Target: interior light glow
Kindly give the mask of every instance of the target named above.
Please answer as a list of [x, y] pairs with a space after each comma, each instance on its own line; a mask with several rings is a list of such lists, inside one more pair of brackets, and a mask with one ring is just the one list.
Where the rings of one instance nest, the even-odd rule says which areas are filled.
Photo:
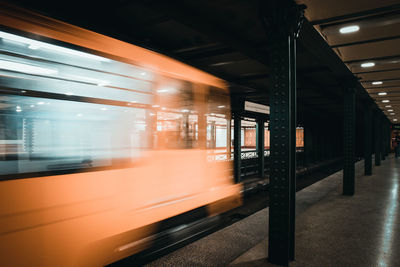
[[159, 93], [162, 93], [170, 91], [167, 89], [160, 89], [156, 91]]
[[340, 33], [345, 34], [359, 31], [360, 27], [357, 25], [352, 25], [344, 27], [343, 27], [339, 29]]
[[35, 107], [35, 105], [30, 105], [31, 108]]
[[36, 104], [41, 105], [45, 104], [45, 102], [41, 102], [43, 101], [39, 102]]
[[365, 62], [367, 63], [363, 63], [362, 62], [361, 67], [366, 68], [375, 66], [375, 63], [373, 62]]
[[389, 105], [384, 106], [387, 108], [391, 108], [393, 106]]
[[4, 60], [0, 60], [0, 69], [2, 69], [20, 72], [25, 73], [33, 74], [46, 75], [55, 74], [59, 71], [53, 69], [49, 69], [32, 65], [25, 64], [9, 61]]
[[26, 93], [26, 91], [25, 90], [21, 90], [21, 93]]
[[22, 110], [21, 109], [17, 109], [16, 112], [21, 112]]
[[79, 117], [81, 117], [83, 115], [79, 113], [79, 114], [76, 115]]
[[101, 110], [106, 111], [108, 109], [104, 107], [102, 108], [101, 109]]
[[219, 106], [217, 107], [219, 108], [225, 108], [225, 105], [221, 105]]
[[75, 94], [72, 92], [66, 92], [65, 95], [70, 95], [68, 96], [73, 95]]
[[397, 121], [397, 119], [393, 119], [393, 121]]
[[390, 115], [395, 115], [395, 113], [390, 113]]
[[381, 81], [375, 81], [371, 83], [373, 84], [371, 85], [380, 85], [384, 83]]
[[99, 56], [94, 55], [76, 50], [63, 47], [39, 41], [24, 37], [4, 32], [0, 31], [0, 38], [6, 39], [22, 43], [29, 45], [29, 48], [34, 49], [35, 49], [43, 48], [63, 53], [82, 57], [86, 58], [100, 61], [109, 62], [110, 60], [106, 58]]
[[158, 105], [154, 105], [151, 107], [156, 108], [161, 107]]
[[387, 103], [391, 101], [388, 100], [382, 100], [383, 103]]
[[393, 112], [393, 109], [388, 109], [390, 110], [386, 110], [389, 112]]
[[189, 112], [189, 110], [187, 109], [182, 109], [181, 112]]
[[385, 92], [379, 92], [378, 95], [381, 96], [387, 95], [387, 93]]
[[146, 74], [146, 72], [141, 72], [140, 74], [143, 76], [147, 75]]

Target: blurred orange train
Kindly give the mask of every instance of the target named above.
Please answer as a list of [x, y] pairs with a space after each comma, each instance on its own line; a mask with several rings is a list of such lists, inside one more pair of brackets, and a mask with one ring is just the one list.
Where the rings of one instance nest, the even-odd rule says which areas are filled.
[[[211, 155], [215, 146], [209, 143], [211, 124], [226, 125], [230, 112], [229, 94], [225, 82], [215, 77], [157, 53], [3, 3], [0, 12], [0, 101], [0, 266], [102, 266], [138, 252], [152, 245], [151, 237], [158, 229], [159, 222], [200, 207], [205, 208], [209, 217], [241, 204], [240, 185], [233, 183], [230, 162], [225, 160], [215, 161]], [[230, 134], [227, 127], [219, 146], [228, 146]]]

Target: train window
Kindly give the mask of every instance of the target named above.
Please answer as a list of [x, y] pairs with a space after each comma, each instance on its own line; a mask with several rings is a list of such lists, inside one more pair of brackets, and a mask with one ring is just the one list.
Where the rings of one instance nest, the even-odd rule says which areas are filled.
[[156, 112], [157, 130], [155, 134], [154, 148], [159, 149], [175, 149], [192, 148], [197, 147], [198, 129], [198, 113], [195, 108], [193, 87], [191, 83], [169, 78], [163, 77], [156, 91], [154, 108]]
[[74, 96], [97, 98], [118, 101], [131, 101], [150, 104], [151, 100], [154, 78], [153, 73], [132, 65], [83, 52], [5, 32], [0, 31], [0, 47], [2, 51], [0, 55], [0, 75], [8, 79], [0, 79], [0, 85], [20, 90]]
[[137, 160], [142, 150], [151, 147], [151, 107], [154, 97], [154, 84], [155, 76], [152, 72], [130, 64], [113, 60], [57, 44], [42, 37], [41, 41], [12, 33], [0, 31], [0, 86], [2, 90], [0, 97], [0, 175], [49, 171], [72, 170], [101, 167], [122, 167]]
[[147, 132], [145, 120], [145, 109], [131, 108], [115, 106], [41, 98], [7, 95], [0, 95], [0, 131], [1, 147], [0, 174], [5, 174], [78, 169], [92, 167], [109, 167], [118, 166], [122, 163], [130, 163], [140, 156], [140, 151], [147, 147], [146, 138]]

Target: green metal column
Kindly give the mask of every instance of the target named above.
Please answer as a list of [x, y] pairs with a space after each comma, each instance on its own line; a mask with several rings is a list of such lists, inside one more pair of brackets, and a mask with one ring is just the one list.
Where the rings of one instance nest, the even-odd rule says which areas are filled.
[[364, 115], [364, 169], [365, 175], [372, 175], [372, 111], [370, 105], [369, 105], [365, 108]]
[[344, 158], [343, 181], [343, 195], [354, 195], [355, 189], [355, 125], [355, 87], [351, 85], [349, 86], [347, 85], [344, 91]]
[[265, 143], [264, 145], [265, 134], [264, 130], [265, 132], [264, 124], [265, 120], [261, 118], [260, 117], [257, 121], [257, 141], [258, 161], [258, 171], [259, 177], [263, 178], [264, 176], [265, 164], [264, 150]]
[[377, 110], [374, 115], [374, 133], [375, 155], [375, 166], [380, 166], [381, 164], [381, 135], [380, 126], [381, 128], [380, 119], [381, 117]]
[[270, 157], [270, 196], [269, 219], [269, 243], [268, 260], [274, 264], [287, 266], [290, 260], [294, 260], [295, 198], [295, 170], [296, 106], [296, 89], [295, 78], [296, 67], [295, 54], [296, 40], [303, 18], [303, 8], [298, 6], [291, 0], [273, 0], [269, 1], [261, 1], [261, 9], [263, 13], [263, 22], [269, 36], [270, 48], [270, 64], [271, 62], [269, 95], [270, 107], [270, 138], [271, 142]]
[[240, 113], [235, 113], [233, 114], [234, 118], [234, 168], [234, 174], [235, 180], [238, 184], [241, 180], [241, 117]]

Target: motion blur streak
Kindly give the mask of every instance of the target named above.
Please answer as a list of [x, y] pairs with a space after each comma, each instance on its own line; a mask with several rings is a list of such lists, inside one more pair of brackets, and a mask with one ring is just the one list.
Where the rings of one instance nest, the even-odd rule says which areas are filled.
[[[230, 101], [226, 83], [220, 79], [159, 54], [6, 4], [0, 3], [0, 10], [0, 89], [0, 257], [2, 266], [102, 266], [138, 252], [152, 245], [163, 220], [200, 208], [207, 211], [207, 216], [213, 216], [241, 204], [241, 185], [233, 183], [230, 148]], [[221, 149], [227, 155], [223, 159], [213, 156]]]

